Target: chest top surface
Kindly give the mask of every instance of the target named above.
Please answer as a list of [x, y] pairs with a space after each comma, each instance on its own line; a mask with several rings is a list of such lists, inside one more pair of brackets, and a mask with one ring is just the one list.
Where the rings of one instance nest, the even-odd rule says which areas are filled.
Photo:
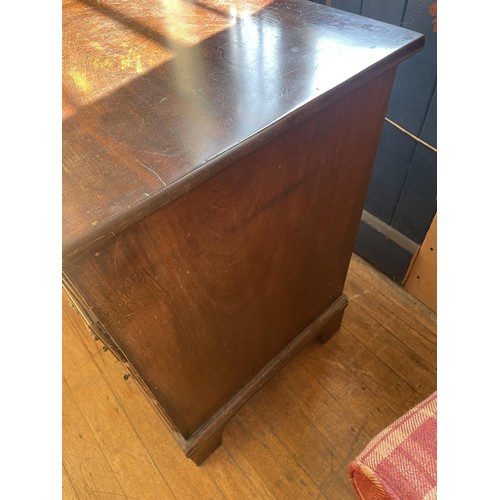
[[314, 110], [341, 97], [352, 87], [408, 57], [423, 47], [423, 35], [303, 0], [263, 0], [241, 1], [207, 0], [139, 0], [132, 2], [113, 0], [65, 0], [63, 4], [63, 258], [70, 256], [138, 220], [216, 172], [228, 162], [248, 153], [275, 133], [292, 125]]

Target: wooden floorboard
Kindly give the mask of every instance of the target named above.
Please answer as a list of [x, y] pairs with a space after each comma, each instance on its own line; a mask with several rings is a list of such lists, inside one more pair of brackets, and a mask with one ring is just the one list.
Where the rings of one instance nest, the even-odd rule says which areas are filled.
[[308, 345], [246, 404], [228, 424], [223, 434], [223, 445], [199, 467], [185, 457], [168, 429], [132, 378], [124, 380], [125, 369], [100, 343], [93, 340], [67, 299], [63, 295], [63, 457], [62, 488], [64, 499], [293, 499], [355, 499], [347, 474], [347, 465], [380, 430], [436, 389], [436, 315], [398, 286], [357, 256], [353, 256], [347, 278], [345, 291], [350, 300], [341, 329], [325, 344], [314, 342]]

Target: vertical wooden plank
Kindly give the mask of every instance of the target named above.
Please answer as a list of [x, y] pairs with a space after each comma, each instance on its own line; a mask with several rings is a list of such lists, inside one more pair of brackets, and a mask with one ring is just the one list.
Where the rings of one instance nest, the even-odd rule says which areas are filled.
[[392, 221], [391, 226], [415, 242], [422, 243], [429, 228], [437, 209], [437, 154], [422, 144], [417, 144], [415, 153]]
[[361, 14], [362, 7], [363, 3], [363, 0], [331, 0], [332, 7], [349, 12], [357, 14]]
[[409, 0], [403, 22], [403, 27], [422, 33], [426, 37], [424, 49], [409, 60], [402, 62], [398, 68], [391, 97], [388, 108], [387, 116], [413, 134], [419, 136], [432, 96], [435, 87], [437, 71], [436, 58], [437, 35], [434, 31], [433, 17], [430, 12], [432, 0]]
[[364, 208], [368, 212], [387, 224], [390, 224], [397, 206], [397, 202], [400, 196], [416, 146], [415, 141], [410, 137], [389, 123], [385, 122], [381, 139], [378, 148]]
[[368, 17], [392, 24], [396, 25], [400, 25], [402, 19], [403, 19], [406, 0], [364, 0], [361, 13], [364, 16]]
[[436, 215], [426, 236], [405, 284], [405, 289], [413, 295], [433, 311], [437, 313], [437, 215]]
[[[436, 210], [436, 193], [435, 156], [402, 132], [387, 124], [383, 131], [365, 204], [365, 210], [416, 243], [421, 243]], [[406, 7], [404, 0], [389, 0], [382, 2], [375, 0], [364, 0], [362, 14], [397, 25], [401, 19], [404, 27], [426, 34], [426, 43], [424, 49], [412, 59], [404, 62], [399, 66], [387, 112], [388, 117], [416, 136], [421, 137], [432, 145], [436, 145], [436, 47], [437, 39], [435, 29], [435, 3], [430, 0], [408, 0]], [[376, 255], [385, 253], [380, 239], [369, 240], [369, 233], [359, 231], [357, 246], [369, 250], [362, 255], [373, 263], [377, 261]], [[398, 270], [402, 278], [407, 271], [406, 267]]]
[[[437, 154], [427, 147], [421, 144], [417, 144], [397, 205], [390, 225], [417, 243], [422, 243], [430, 226], [437, 209]], [[437, 123], [436, 88], [434, 88], [433, 96], [426, 116], [421, 135], [432, 145], [437, 145]]]
[[418, 245], [408, 238], [368, 212], [364, 210], [360, 223], [356, 239], [355, 252], [364, 258], [378, 269], [398, 283], [402, 283], [413, 258], [418, 250]]
[[426, 117], [420, 138], [436, 148], [437, 148], [437, 86], [436, 84], [433, 94]]

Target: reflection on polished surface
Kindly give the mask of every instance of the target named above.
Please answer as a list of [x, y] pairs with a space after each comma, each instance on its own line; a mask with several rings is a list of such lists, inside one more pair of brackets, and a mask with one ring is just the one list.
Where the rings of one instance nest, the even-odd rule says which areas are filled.
[[375, 64], [387, 57], [402, 57], [422, 41], [415, 33], [390, 26], [303, 0], [263, 0], [241, 1], [193, 0], [141, 0], [134, 2], [111, 0], [68, 0], [63, 6], [63, 172], [63, 241], [68, 246], [83, 234], [98, 230], [103, 223], [128, 211], [138, 210], [145, 200], [167, 191], [222, 154], [233, 151], [258, 133], [299, 112], [304, 113], [319, 98], [331, 99], [344, 82], [354, 77], [359, 78]]
[[134, 78], [171, 59], [179, 47], [194, 45], [233, 24], [239, 15], [248, 16], [269, 2], [262, 1], [251, 4], [243, 2], [208, 2], [188, 0], [153, 0], [146, 2], [136, 2], [85, 0], [70, 0], [63, 3], [63, 117], [67, 117], [74, 113], [78, 107], [104, 96]]

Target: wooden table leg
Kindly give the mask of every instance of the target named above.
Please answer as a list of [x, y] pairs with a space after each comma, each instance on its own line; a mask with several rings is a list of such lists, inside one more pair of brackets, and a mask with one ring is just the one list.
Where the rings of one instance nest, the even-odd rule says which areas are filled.
[[196, 448], [187, 456], [194, 461], [197, 465], [201, 465], [207, 457], [208, 458], [222, 443], [222, 432], [224, 427], [218, 429], [206, 439]]
[[320, 342], [324, 344], [330, 339], [332, 335], [338, 331], [341, 325], [345, 308], [344, 308], [339, 311], [323, 329], [317, 338]]

